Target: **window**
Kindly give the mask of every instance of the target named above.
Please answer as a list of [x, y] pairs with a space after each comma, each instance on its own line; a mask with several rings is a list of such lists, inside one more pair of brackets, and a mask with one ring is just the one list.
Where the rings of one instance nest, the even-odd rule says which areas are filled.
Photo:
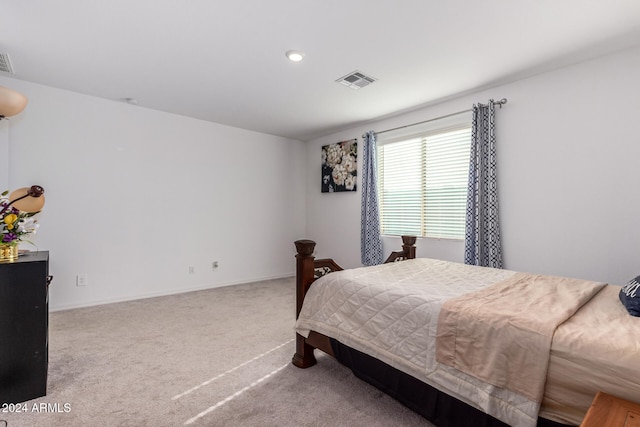
[[425, 237], [460, 239], [464, 239], [467, 189], [471, 134], [470, 121], [462, 125], [430, 130], [418, 135], [401, 135], [379, 138], [379, 144], [377, 148], [378, 172], [378, 186], [382, 234], [401, 235], [407, 234]]

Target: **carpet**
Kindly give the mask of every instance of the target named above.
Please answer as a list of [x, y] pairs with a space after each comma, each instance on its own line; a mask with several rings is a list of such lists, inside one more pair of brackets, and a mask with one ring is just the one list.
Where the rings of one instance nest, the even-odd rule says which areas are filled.
[[432, 426], [426, 420], [359, 379], [329, 356], [317, 352], [318, 364], [304, 371], [290, 364], [294, 350], [295, 284], [292, 278], [215, 288], [207, 290], [50, 313], [49, 344], [49, 372], [47, 396], [0, 409], [0, 420], [6, 421], [8, 427], [27, 426], [248, 426]]

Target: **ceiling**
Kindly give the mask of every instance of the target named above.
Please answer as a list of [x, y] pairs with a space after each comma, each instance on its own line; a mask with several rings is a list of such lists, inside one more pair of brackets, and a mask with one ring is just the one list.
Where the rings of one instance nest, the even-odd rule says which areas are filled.
[[[373, 120], [425, 106], [461, 94], [502, 84], [519, 78], [640, 44], [640, 0], [233, 0], [28, 0], [18, 1], [0, 0], [0, 51], [10, 56], [15, 74], [0, 73], [6, 76], [121, 102], [134, 97], [140, 106], [304, 141]], [[378, 81], [357, 91], [336, 83], [337, 79], [357, 69]], [[301, 63], [291, 63], [285, 57], [285, 52], [294, 48], [307, 54]]]

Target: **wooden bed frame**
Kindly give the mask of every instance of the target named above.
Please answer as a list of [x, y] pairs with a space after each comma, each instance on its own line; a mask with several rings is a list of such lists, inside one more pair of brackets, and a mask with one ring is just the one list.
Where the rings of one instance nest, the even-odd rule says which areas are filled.
[[[309, 368], [317, 363], [314, 353], [315, 348], [335, 358], [351, 369], [356, 376], [373, 385], [398, 400], [436, 425], [444, 427], [466, 427], [470, 425], [481, 427], [509, 427], [508, 425], [473, 407], [440, 391], [369, 356], [349, 348], [322, 334], [311, 331], [308, 338], [296, 333], [296, 352], [292, 359], [292, 364], [300, 368]], [[296, 319], [298, 318], [305, 297], [312, 283], [317, 279], [331, 272], [343, 270], [333, 259], [316, 259], [313, 255], [316, 243], [312, 240], [299, 240], [295, 242], [297, 252], [296, 259]], [[386, 263], [416, 258], [415, 236], [402, 236], [402, 250], [391, 253], [385, 262]], [[568, 425], [538, 417], [537, 427], [569, 427]], [[404, 391], [389, 386], [386, 379], [397, 374], [390, 383], [399, 384]], [[359, 370], [360, 364], [368, 366]]]
[[[297, 319], [307, 292], [312, 283], [318, 278], [331, 272], [343, 270], [333, 259], [316, 259], [313, 255], [316, 243], [312, 240], [299, 240], [295, 242], [297, 252], [296, 259], [296, 319]], [[291, 363], [300, 368], [307, 368], [316, 364], [314, 349], [318, 349], [330, 355], [335, 357], [329, 337], [312, 331], [307, 339], [296, 333], [296, 350]], [[384, 263], [395, 262], [415, 258], [416, 250], [415, 244], [416, 236], [402, 236], [402, 251], [393, 251]]]

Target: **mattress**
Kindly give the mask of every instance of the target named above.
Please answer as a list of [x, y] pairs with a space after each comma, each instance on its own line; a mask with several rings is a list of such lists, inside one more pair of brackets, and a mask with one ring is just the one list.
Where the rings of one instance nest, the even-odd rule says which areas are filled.
[[[529, 401], [467, 376], [436, 362], [434, 345], [439, 312], [443, 303], [453, 298], [483, 289], [513, 276], [517, 272], [479, 267], [428, 259], [416, 259], [388, 265], [349, 270], [330, 274], [315, 282], [306, 297], [296, 327], [297, 332], [305, 337], [312, 330], [334, 338], [349, 346], [372, 356], [447, 393], [456, 398], [495, 416], [512, 425], [534, 425], [541, 404], [534, 405]], [[602, 309], [613, 310], [613, 318], [624, 323], [623, 328], [634, 327], [633, 320], [617, 300], [617, 287], [604, 287], [607, 292], [583, 306], [576, 314], [558, 329], [551, 345], [551, 356], [546, 387], [540, 415], [553, 420], [578, 424], [592, 400], [591, 389], [584, 387], [584, 383], [615, 394], [612, 388], [603, 389], [608, 377], [615, 383], [616, 376], [602, 374], [592, 375], [591, 371], [600, 371], [603, 365], [618, 372], [617, 376], [627, 378], [621, 366], [612, 365], [610, 358], [592, 361], [592, 365], [581, 366], [584, 358], [599, 359], [598, 334], [612, 336], [611, 331], [595, 332], [593, 323]], [[585, 339], [581, 347], [576, 348], [576, 335], [583, 337], [587, 328], [592, 339]], [[618, 348], [609, 354], [629, 351], [629, 339], [623, 349]], [[609, 322], [595, 322], [607, 327], [612, 328]], [[575, 365], [572, 371], [566, 369], [566, 363]]]
[[601, 391], [633, 401], [640, 402], [640, 318], [631, 316], [620, 302], [618, 296], [620, 286], [608, 285], [571, 318], [556, 329], [552, 344], [545, 392], [540, 415], [546, 418], [569, 424], [580, 424], [597, 392]]

